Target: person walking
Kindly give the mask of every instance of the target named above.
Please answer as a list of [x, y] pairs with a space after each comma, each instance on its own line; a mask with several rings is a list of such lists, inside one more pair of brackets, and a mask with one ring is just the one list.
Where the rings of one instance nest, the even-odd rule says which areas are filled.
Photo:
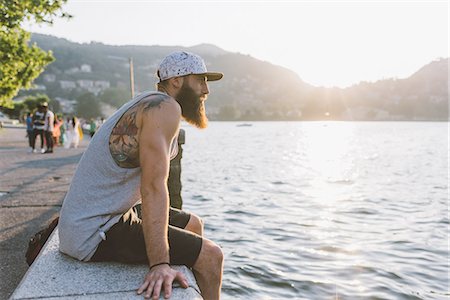
[[30, 149], [30, 152], [33, 152], [33, 141], [34, 137], [33, 128], [33, 117], [32, 113], [28, 112], [27, 114], [26, 121], [27, 130], [26, 128], [27, 133], [26, 137], [27, 136]]
[[67, 121], [67, 128], [66, 133], [67, 137], [67, 141], [64, 145], [64, 148], [68, 149], [72, 147], [74, 148], [78, 148], [80, 141], [82, 138], [82, 131], [80, 123], [78, 118], [74, 116], [72, 118], [68, 118]]
[[[98, 129], [79, 162], [61, 209], [59, 228], [60, 251], [82, 261], [115, 261], [127, 263], [144, 263], [150, 266], [142, 284], [137, 289], [137, 293], [158, 300], [162, 290], [165, 298], [170, 298], [173, 283], [176, 279], [185, 289], [188, 284], [183, 274], [172, 269], [171, 265], [185, 265], [192, 268], [204, 300], [219, 299], [222, 281], [223, 265], [223, 252], [217, 244], [203, 236], [203, 222], [197, 215], [169, 207], [169, 196], [167, 186], [170, 160], [176, 157], [178, 144], [177, 139], [181, 118], [200, 129], [208, 126], [204, 103], [209, 93], [208, 82], [221, 79], [224, 74], [208, 72], [205, 63], [201, 57], [192, 53], [181, 51], [168, 54], [158, 67], [157, 74], [160, 80], [155, 91], [144, 92], [122, 106]], [[141, 202], [142, 214], [137, 213], [136, 206]]]
[[41, 153], [45, 153], [44, 145], [45, 123], [45, 119], [46, 113], [44, 108], [46, 104], [46, 102], [39, 104], [38, 107], [33, 116], [33, 133], [32, 148], [32, 152], [35, 153], [37, 152], [35, 148], [36, 140], [36, 139], [39, 135], [40, 139]]
[[94, 119], [90, 119], [89, 127], [89, 131], [91, 138], [93, 137], [97, 129], [97, 123]]
[[63, 124], [63, 121], [60, 116], [56, 115], [55, 116], [53, 134], [54, 147], [55, 146], [59, 146], [61, 143], [61, 128]]
[[42, 153], [48, 154], [49, 153], [53, 153], [53, 148], [54, 142], [53, 138], [54, 122], [54, 113], [48, 108], [48, 104], [49, 103], [45, 102], [40, 105], [42, 106], [45, 114], [44, 132], [45, 136], [46, 144], [47, 149]]

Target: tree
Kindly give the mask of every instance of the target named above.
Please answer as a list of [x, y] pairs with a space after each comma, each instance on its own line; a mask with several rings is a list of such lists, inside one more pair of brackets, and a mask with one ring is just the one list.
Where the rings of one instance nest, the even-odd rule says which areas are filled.
[[99, 103], [96, 98], [94, 94], [88, 92], [82, 95], [76, 99], [77, 101], [76, 108], [76, 112], [78, 116], [86, 119], [95, 118], [102, 116]]
[[34, 113], [37, 109], [40, 104], [46, 101], [49, 105], [49, 107], [53, 112], [57, 112], [60, 110], [60, 106], [59, 102], [55, 100], [51, 100], [47, 95], [43, 94], [36, 94], [38, 95], [27, 96], [24, 100], [19, 102], [14, 102], [13, 108], [3, 108], [2, 111], [6, 113], [10, 117], [15, 119], [19, 119], [27, 113], [29, 112]]
[[121, 106], [125, 103], [129, 101], [130, 97], [129, 91], [125, 89], [121, 88], [109, 88], [102, 92], [103, 93], [99, 96], [99, 100], [104, 103], [108, 104], [116, 108], [120, 107]]
[[25, 104], [24, 106], [23, 102], [17, 102], [19, 103], [14, 103], [14, 104], [13, 108], [6, 108], [2, 109], [3, 112], [7, 114], [10, 118], [15, 119], [20, 119], [21, 116], [24, 109], [25, 109]]
[[29, 46], [30, 34], [20, 27], [23, 21], [33, 21], [37, 23], [45, 23], [52, 24], [54, 17], [71, 17], [61, 11], [61, 7], [68, 0], [0, 0], [0, 106], [12, 108], [13, 106], [12, 98], [16, 95], [21, 88], [29, 88], [34, 80], [44, 69], [44, 67], [54, 60], [51, 51], [45, 52], [34, 44]]
[[41, 103], [45, 102], [50, 103], [52, 102], [47, 95], [42, 94], [38, 94], [34, 96], [28, 96], [23, 100], [24, 108], [25, 108], [30, 112], [34, 112]]

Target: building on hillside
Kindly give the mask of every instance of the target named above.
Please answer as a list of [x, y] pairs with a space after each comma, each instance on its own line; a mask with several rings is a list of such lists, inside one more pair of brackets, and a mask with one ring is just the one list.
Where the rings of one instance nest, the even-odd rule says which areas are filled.
[[73, 67], [73, 68], [68, 69], [63, 72], [67, 74], [73, 74], [81, 72], [79, 71], [81, 70], [77, 67]]
[[69, 81], [61, 80], [60, 82], [59, 80], [60, 86], [63, 89], [72, 89], [76, 88], [76, 83], [73, 81]]
[[102, 90], [102, 88], [94, 86], [92, 87], [87, 88], [87, 90], [91, 93], [92, 93], [97, 96]]
[[75, 112], [76, 101], [74, 100], [65, 99], [60, 97], [55, 97], [55, 101], [56, 100], [59, 102], [61, 110], [62, 113], [67, 114], [71, 114]]
[[86, 64], [82, 64], [80, 68], [80, 70], [81, 72], [90, 73], [92, 72], [92, 69], [90, 65]]
[[56, 80], [56, 75], [54, 74], [45, 74], [43, 77], [44, 81], [47, 82], [55, 82]]
[[108, 81], [98, 80], [94, 82], [94, 86], [97, 87], [102, 88], [100, 89], [104, 90], [110, 87], [110, 82]]
[[92, 80], [80, 79], [82, 80], [77, 80], [77, 83], [80, 88], [87, 89], [94, 87], [94, 81]]

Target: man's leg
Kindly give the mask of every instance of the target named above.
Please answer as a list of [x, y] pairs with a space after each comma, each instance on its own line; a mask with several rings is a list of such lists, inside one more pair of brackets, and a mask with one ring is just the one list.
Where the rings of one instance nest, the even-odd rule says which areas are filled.
[[29, 147], [33, 149], [33, 130], [27, 130], [28, 139], [29, 145]]
[[[192, 267], [198, 284], [201, 290], [202, 296], [205, 300], [214, 299], [220, 299], [220, 294], [222, 282], [223, 266], [223, 253], [219, 246], [210, 240], [203, 238], [201, 248], [197, 259]], [[192, 213], [186, 214], [186, 212], [171, 208], [170, 217], [171, 224], [180, 228], [201, 236], [203, 235], [203, 222], [200, 217]], [[182, 245], [178, 246], [175, 242], [178, 238], [173, 237], [172, 243], [175, 248], [179, 248], [182, 252]], [[186, 215], [190, 215], [188, 222], [182, 221]], [[171, 235], [169, 231], [169, 237]]]
[[210, 240], [203, 238], [202, 247], [198, 258], [193, 267], [194, 273], [202, 295], [205, 300], [216, 299], [220, 299], [220, 294], [222, 282], [223, 266], [223, 252], [219, 246]]
[[44, 148], [44, 130], [38, 130], [38, 133], [40, 137], [41, 147], [41, 152]]
[[35, 129], [34, 128], [31, 134], [32, 134], [32, 144], [31, 146], [34, 151], [35, 148], [36, 137], [37, 135], [37, 130]]
[[[219, 246], [210, 240], [203, 238], [200, 252], [196, 261], [192, 267], [203, 297], [205, 300], [214, 299], [219, 299], [221, 290], [223, 269], [223, 253]], [[183, 229], [194, 233], [200, 236], [203, 236], [203, 222], [201, 218], [191, 212], [189, 220], [185, 226], [178, 226]], [[173, 225], [177, 226], [177, 214], [184, 214], [186, 212], [171, 208], [171, 219], [174, 220]]]
[[47, 152], [52, 152], [53, 150], [53, 136], [51, 131], [45, 131], [46, 142], [47, 146]]
[[[170, 255], [171, 264], [178, 265], [185, 265], [192, 267], [203, 297], [205, 300], [214, 299], [219, 299], [222, 279], [223, 267], [223, 253], [219, 246], [195, 233], [195, 231], [202, 233], [203, 229], [203, 223], [200, 218], [192, 214], [190, 215], [182, 211], [171, 209], [169, 219], [171, 224], [168, 231], [169, 235]], [[145, 247], [145, 243], [142, 228], [142, 224], [137, 212], [130, 210], [122, 218], [111, 230], [106, 233], [107, 239], [101, 242], [92, 260], [95, 261], [115, 261], [127, 263], [148, 263]]]
[[191, 216], [187, 224], [184, 228], [184, 229], [197, 234], [201, 236], [203, 236], [203, 227], [204, 225], [202, 219], [196, 215], [191, 213]]

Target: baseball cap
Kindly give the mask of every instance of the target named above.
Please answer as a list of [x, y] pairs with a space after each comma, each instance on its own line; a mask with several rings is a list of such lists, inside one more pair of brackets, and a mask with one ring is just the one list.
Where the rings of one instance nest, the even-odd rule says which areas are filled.
[[163, 59], [158, 68], [157, 73], [160, 81], [166, 80], [175, 77], [189, 75], [194, 74], [198, 74], [205, 75], [208, 81], [215, 81], [219, 80], [223, 77], [223, 73], [215, 72], [208, 72], [205, 63], [201, 57], [195, 54], [189, 52], [183, 51], [177, 51], [170, 54]]
[[40, 107], [48, 107], [48, 103], [46, 102], [42, 102], [41, 104], [40, 102]]

